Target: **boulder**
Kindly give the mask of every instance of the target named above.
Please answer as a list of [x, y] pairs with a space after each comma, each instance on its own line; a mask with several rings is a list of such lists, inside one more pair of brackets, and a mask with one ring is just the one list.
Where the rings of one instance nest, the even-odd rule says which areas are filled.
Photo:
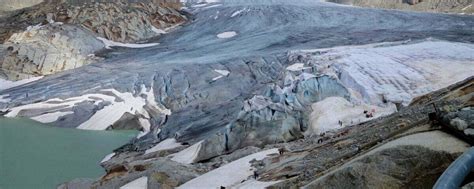
[[474, 110], [470, 107], [466, 107], [459, 110], [450, 112], [446, 112], [441, 115], [442, 119], [441, 120], [445, 125], [449, 125], [451, 127], [460, 131], [464, 131], [469, 128], [474, 130]]

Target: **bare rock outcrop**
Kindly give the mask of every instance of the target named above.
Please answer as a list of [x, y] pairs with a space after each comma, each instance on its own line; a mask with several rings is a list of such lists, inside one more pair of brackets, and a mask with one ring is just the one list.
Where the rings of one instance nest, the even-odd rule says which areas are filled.
[[3, 63], [0, 64], [8, 79], [15, 80], [24, 79], [32, 76], [47, 75], [62, 71], [76, 68], [93, 62], [95, 58], [93, 54], [96, 51], [101, 49], [105, 46], [89, 32], [82, 28], [76, 26], [58, 23], [37, 26], [29, 27], [26, 31], [12, 35], [9, 40], [5, 43], [6, 51]]
[[5, 51], [0, 48], [0, 67], [10, 80], [16, 80], [28, 78], [34, 76], [47, 75], [62, 71], [77, 68], [95, 61], [94, 53], [103, 48], [104, 44], [95, 38], [99, 37], [116, 42], [129, 43], [137, 43], [163, 34], [176, 26], [185, 22], [186, 18], [182, 13], [178, 12], [179, 2], [159, 0], [121, 1], [115, 2], [103, 0], [98, 2], [86, 0], [77, 1], [73, 0], [48, 1], [17, 11], [10, 12], [9, 16], [0, 18], [0, 43], [4, 42]]
[[56, 21], [79, 25], [95, 33], [99, 36], [113, 41], [124, 42], [135, 42], [158, 36], [163, 33], [167, 29], [186, 22], [186, 17], [179, 12], [174, 8], [151, 2], [132, 3], [121, 2], [117, 3], [91, 3], [80, 5], [76, 5], [62, 4], [58, 7], [58, 11], [51, 16]]
[[45, 0], [0, 0], [0, 4], [1, 2], [2, 6], [0, 6], [0, 12], [5, 11], [11, 11], [20, 9], [33, 6], [43, 2]]
[[431, 188], [442, 173], [456, 157], [448, 153], [435, 151], [425, 148], [417, 146], [402, 146], [397, 148], [392, 148], [381, 151], [363, 158], [350, 164], [345, 167], [317, 180], [304, 188], [383, 188]]

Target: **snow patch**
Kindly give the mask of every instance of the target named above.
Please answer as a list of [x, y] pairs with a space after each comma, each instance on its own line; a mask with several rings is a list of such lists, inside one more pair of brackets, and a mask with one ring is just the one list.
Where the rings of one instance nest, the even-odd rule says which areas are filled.
[[143, 129], [144, 130], [140, 132], [136, 138], [140, 138], [144, 136], [150, 132], [151, 125], [150, 120], [142, 118], [139, 118], [139, 122]]
[[122, 189], [147, 189], [148, 183], [147, 185], [148, 179], [145, 175], [144, 177], [141, 177], [119, 188]]
[[228, 76], [230, 73], [231, 72], [227, 70], [223, 70], [215, 69], [214, 71], [224, 76]]
[[180, 24], [177, 24], [173, 25], [164, 29], [159, 29], [153, 26], [151, 26], [152, 31], [158, 34], [165, 34], [179, 26], [180, 26]]
[[108, 161], [113, 157], [117, 154], [116, 153], [112, 153], [107, 155], [101, 160], [102, 161], [99, 163], [103, 163]]
[[[109, 102], [112, 103], [99, 110], [90, 118], [77, 127], [78, 129], [97, 130], [105, 130], [121, 118], [123, 114], [128, 113], [138, 116], [141, 125], [143, 129], [143, 135], [150, 131], [151, 124], [149, 120], [150, 116], [145, 108], [145, 106], [154, 110], [154, 112], [159, 112], [166, 115], [170, 115], [171, 111], [156, 102], [152, 87], [147, 91], [145, 86], [142, 84], [142, 90], [140, 94], [136, 96], [129, 92], [121, 93], [114, 89], [104, 89], [103, 92], [108, 92], [109, 95], [101, 94], [88, 94], [77, 97], [73, 97], [66, 99], [52, 99], [42, 102], [15, 107], [10, 109], [9, 113], [4, 116], [9, 117], [16, 117], [22, 110], [45, 109], [54, 109], [58, 112], [48, 112], [45, 114], [31, 118], [43, 122], [54, 122], [61, 116], [71, 114], [70, 109], [79, 103], [86, 101], [94, 102], [95, 105], [99, 105], [102, 102]], [[2, 95], [2, 101], [6, 101]]]
[[55, 112], [41, 115], [34, 117], [30, 118], [32, 119], [39, 122], [44, 123], [51, 123], [56, 121], [61, 117], [67, 115], [74, 114], [74, 112], [70, 111], [66, 111], [64, 112]]
[[311, 69], [311, 67], [304, 67], [306, 66], [302, 63], [297, 63], [293, 64], [287, 67], [286, 69], [290, 71], [299, 71], [307, 69]]
[[105, 47], [105, 48], [110, 49], [115, 46], [119, 47], [136, 48], [144, 48], [159, 45], [159, 43], [155, 43], [141, 44], [137, 44], [125, 43], [115, 42], [101, 37], [97, 37], [97, 39], [98, 39], [104, 43]]
[[[364, 104], [358, 105], [351, 104], [350, 102], [345, 99], [341, 97], [329, 97], [325, 99], [316, 103], [312, 104], [312, 111], [310, 115], [310, 123], [311, 127], [308, 129], [307, 134], [318, 134], [332, 130], [340, 129], [346, 126], [352, 125], [360, 123], [396, 112], [396, 108], [395, 105], [391, 104], [384, 107], [380, 107], [373, 105], [368, 105]], [[365, 117], [364, 111], [371, 111], [374, 110], [373, 117], [369, 118]], [[339, 121], [343, 122], [341, 127]]]
[[31, 31], [41, 29], [43, 27], [41, 23], [33, 26], [28, 26], [26, 30], [27, 31]]
[[109, 105], [98, 111], [88, 120], [80, 125], [77, 129], [96, 130], [103, 130], [107, 129], [111, 125], [112, 125], [121, 118], [124, 113], [129, 113], [134, 115], [138, 114], [147, 115], [149, 114], [143, 108], [146, 104], [145, 99], [138, 97], [134, 97], [132, 93], [121, 93], [113, 89], [107, 89], [101, 91], [108, 92], [112, 92], [116, 96], [123, 100], [119, 102], [114, 102], [110, 105]]
[[223, 39], [227, 38], [231, 38], [237, 35], [238, 34], [234, 31], [227, 31], [229, 32], [225, 32], [217, 34], [217, 37]]
[[209, 6], [202, 8], [204, 9], [208, 9], [218, 7], [223, 5], [221, 4], [217, 4]]
[[166, 34], [167, 32], [165, 30], [159, 29], [153, 26], [150, 27], [152, 27], [152, 31], [158, 34]]
[[214, 77], [212, 80], [212, 81], [216, 81], [224, 77], [225, 76], [219, 75], [221, 76]]
[[246, 8], [245, 8], [241, 10], [239, 10], [234, 12], [230, 17], [234, 17], [240, 14], [246, 10]]
[[250, 163], [248, 163], [254, 159], [261, 160], [265, 158], [271, 154], [278, 154], [278, 149], [274, 148], [249, 155], [234, 161], [219, 168], [213, 170], [189, 181], [185, 183], [178, 187], [178, 189], [184, 189], [207, 188], [219, 188], [222, 186], [226, 187], [230, 187], [239, 183], [244, 180], [248, 180], [246, 179], [253, 174], [253, 169]]
[[194, 161], [197, 157], [202, 146], [203, 141], [201, 141], [197, 143], [177, 153], [170, 155], [174, 157], [171, 158], [173, 161], [185, 164], [189, 164], [194, 163]]
[[[148, 92], [142, 90], [142, 94], [147, 95], [146, 99], [139, 96], [135, 97], [132, 93], [121, 93], [114, 89], [107, 89], [101, 91], [111, 92], [123, 101], [118, 102], [114, 102], [110, 105], [105, 107], [94, 114], [90, 119], [83, 123], [78, 127], [79, 129], [98, 130], [104, 130], [121, 118], [124, 113], [129, 113], [135, 115], [141, 114], [146, 118], [150, 118], [148, 113], [144, 107], [147, 103], [151, 107], [157, 110], [157, 111], [166, 115], [170, 115], [171, 111], [168, 109], [160, 107], [155, 101], [155, 97], [153, 92], [153, 88], [152, 86]], [[145, 131], [149, 131], [150, 125], [149, 121], [142, 120], [143, 124], [142, 126]], [[143, 84], [142, 89], [146, 88]]]
[[215, 81], [224, 77], [227, 77], [230, 73], [231, 72], [227, 70], [223, 70], [215, 69], [214, 71], [218, 73], [219, 74], [221, 75], [219, 76], [218, 76], [212, 79], [212, 81]]
[[23, 85], [27, 83], [29, 83], [40, 79], [44, 77], [42, 76], [38, 76], [40, 77], [34, 77], [27, 79], [25, 79], [17, 81], [11, 81], [3, 79], [0, 78], [0, 92], [4, 90], [18, 86]]
[[44, 109], [48, 108], [55, 109], [59, 109], [56, 111], [60, 111], [66, 109], [71, 108], [76, 104], [85, 101], [97, 99], [104, 99], [97, 102], [98, 103], [104, 100], [107, 101], [111, 101], [115, 99], [115, 98], [110, 96], [99, 94], [91, 94], [87, 95], [84, 95], [79, 97], [75, 97], [66, 99], [65, 100], [56, 98], [47, 100], [47, 101], [31, 104], [15, 107], [10, 109], [9, 108], [10, 112], [4, 116], [7, 117], [14, 117], [18, 116], [18, 113], [23, 110], [40, 109]]
[[155, 152], [165, 150], [172, 149], [183, 146], [175, 140], [177, 139], [171, 138], [164, 140], [159, 143], [153, 147], [145, 151], [145, 154], [147, 154]]

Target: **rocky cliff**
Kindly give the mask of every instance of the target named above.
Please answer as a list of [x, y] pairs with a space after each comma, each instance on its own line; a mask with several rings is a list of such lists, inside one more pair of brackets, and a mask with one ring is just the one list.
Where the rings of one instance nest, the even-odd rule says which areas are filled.
[[2, 5], [0, 8], [0, 12], [4, 11], [9, 12], [7, 11], [12, 11], [24, 8], [30, 7], [41, 3], [45, 1], [43, 0], [0, 0], [0, 2]]
[[101, 37], [114, 41], [121, 42], [136, 42], [158, 36], [166, 32], [170, 28], [183, 23], [186, 21], [186, 17], [184, 16], [174, 8], [163, 6], [164, 5], [146, 2], [126, 3], [110, 3], [106, 2], [77, 5], [62, 4], [57, 11], [52, 14], [51, 19], [57, 21], [81, 26]]
[[95, 58], [94, 53], [104, 47], [101, 41], [95, 38], [93, 34], [83, 28], [72, 25], [58, 23], [41, 26], [32, 26], [25, 31], [20, 33], [13, 34], [10, 38], [4, 45], [7, 46], [7, 52], [0, 67], [2, 68], [9, 79], [14, 80], [24, 79], [35, 76], [47, 75], [62, 71], [76, 68], [94, 62]]
[[[105, 47], [109, 47], [109, 44], [104, 45], [95, 37], [101, 37], [105, 43], [131, 43], [143, 42], [148, 39], [162, 35], [171, 29], [185, 22], [186, 18], [178, 9], [177, 3], [173, 1], [145, 1], [125, 1], [116, 3], [108, 1], [99, 2], [87, 1], [48, 1], [20, 10], [11, 12], [5, 17], [0, 18], [0, 40], [4, 40], [4, 45], [7, 50], [2, 57], [3, 61], [0, 66], [7, 75], [7, 79], [16, 80], [28, 78], [33, 76], [46, 75], [79, 67], [94, 62], [94, 53]], [[4, 2], [13, 5], [19, 5], [23, 2]]]

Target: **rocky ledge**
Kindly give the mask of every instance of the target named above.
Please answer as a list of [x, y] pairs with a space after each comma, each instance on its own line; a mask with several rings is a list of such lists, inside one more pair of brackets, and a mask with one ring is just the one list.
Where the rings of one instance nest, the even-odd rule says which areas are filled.
[[41, 25], [29, 27], [26, 31], [13, 34], [5, 44], [7, 52], [0, 67], [10, 80], [18, 80], [28, 78], [34, 76], [49, 75], [57, 72], [76, 68], [94, 62], [96, 59], [94, 53], [105, 47], [102, 42], [95, 38], [93, 34], [83, 28], [72, 25], [59, 23], [54, 23], [41, 26]]
[[109, 48], [114, 45], [123, 46], [142, 47], [138, 45], [124, 43], [131, 43], [144, 42], [148, 39], [162, 35], [177, 26], [184, 23], [187, 19], [183, 13], [179, 12], [175, 3], [161, 3], [143, 0], [130, 3], [126, 1], [116, 3], [108, 2], [100, 2], [78, 3], [74, 1], [47, 1], [31, 7], [11, 12], [6, 16], [0, 19], [0, 40], [4, 40], [3, 49], [7, 51], [0, 53], [3, 57], [0, 62], [0, 67], [6, 74], [8, 80], [18, 80], [36, 76], [47, 75], [79, 67], [94, 62], [96, 59], [94, 54], [105, 47]]

